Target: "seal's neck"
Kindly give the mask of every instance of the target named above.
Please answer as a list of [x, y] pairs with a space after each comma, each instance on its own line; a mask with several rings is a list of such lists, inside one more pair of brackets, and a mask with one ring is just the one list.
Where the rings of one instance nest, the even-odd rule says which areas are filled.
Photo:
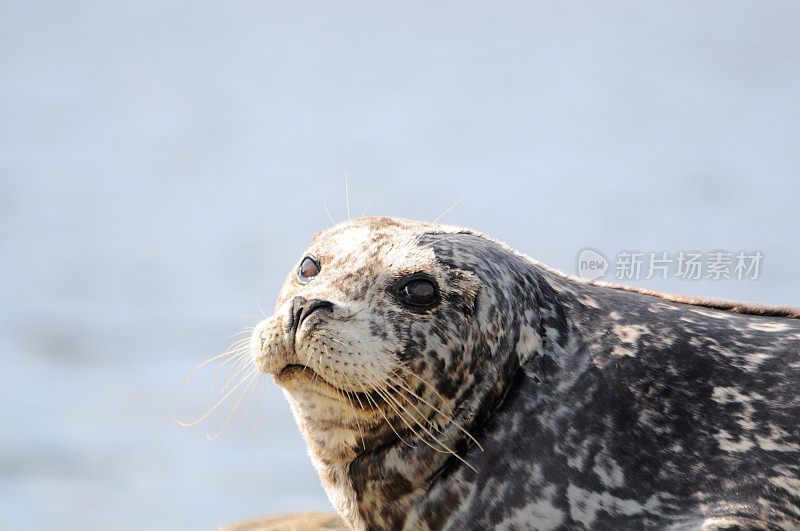
[[[423, 444], [410, 446], [400, 441], [384, 444], [373, 450], [359, 452], [342, 446], [341, 450], [333, 451], [324, 435], [326, 446], [311, 440], [307, 430], [304, 435], [312, 462], [319, 475], [328, 498], [339, 514], [355, 529], [388, 529], [401, 528], [406, 516], [419, 497], [432, 483], [434, 477], [449, 464], [451, 455], [435, 451]], [[465, 452], [460, 444], [458, 452]], [[412, 441], [404, 435], [404, 441]], [[318, 428], [315, 433], [321, 434]]]
[[[355, 504], [356, 514], [346, 515], [347, 520], [356, 528], [379, 529], [401, 529], [408, 516], [419, 503], [421, 498], [438, 480], [440, 476], [452, 469], [465, 465], [457, 458], [450, 454], [437, 451], [421, 443], [410, 446], [401, 443], [382, 448], [375, 452], [362, 454], [347, 467], [346, 483], [338, 492], [352, 492], [355, 496]], [[469, 452], [466, 442], [448, 442], [459, 456], [466, 456]]]
[[458, 457], [417, 441], [411, 447], [396, 439], [371, 451], [360, 453], [349, 463], [334, 463], [317, 460], [316, 465], [331, 500], [342, 515], [356, 529], [389, 529], [402, 528], [408, 517], [422, 505], [435, 487], [440, 492], [458, 488], [456, 478], [469, 478], [482, 473], [481, 468], [494, 466], [480, 457], [482, 451], [479, 445], [484, 445], [484, 428], [488, 421], [497, 422], [506, 396], [523, 378], [533, 385], [557, 379], [562, 368], [570, 365], [569, 354], [573, 347], [573, 326], [559, 300], [559, 293], [542, 276], [530, 276], [530, 307], [504, 309], [509, 321], [503, 325], [505, 333], [489, 330], [464, 340], [474, 349], [482, 349], [479, 356], [482, 362], [475, 367], [472, 381], [462, 389], [457, 398], [458, 409], [454, 420], [478, 441], [473, 441], [452, 423], [442, 427], [441, 439], [456, 453]]

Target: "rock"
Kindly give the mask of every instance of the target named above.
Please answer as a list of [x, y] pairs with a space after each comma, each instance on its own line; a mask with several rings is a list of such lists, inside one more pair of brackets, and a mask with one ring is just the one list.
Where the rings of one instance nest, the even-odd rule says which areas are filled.
[[344, 530], [349, 529], [342, 519], [335, 513], [325, 513], [305, 512], [271, 516], [263, 518], [239, 522], [233, 524], [221, 526], [218, 531], [300, 531], [323, 530]]

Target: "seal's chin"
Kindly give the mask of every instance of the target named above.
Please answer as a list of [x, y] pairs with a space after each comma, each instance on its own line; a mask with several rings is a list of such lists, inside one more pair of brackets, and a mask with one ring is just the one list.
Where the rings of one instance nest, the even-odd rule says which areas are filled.
[[300, 364], [289, 364], [273, 375], [273, 378], [278, 385], [290, 391], [297, 389], [308, 390], [312, 390], [329, 398], [344, 399], [344, 391], [327, 382], [324, 378], [308, 366]]
[[371, 410], [371, 405], [379, 398], [370, 394], [368, 399], [366, 394], [354, 391], [346, 391], [335, 386], [308, 366], [300, 364], [288, 364], [272, 376], [276, 384], [290, 393], [297, 392], [306, 393], [310, 391], [326, 398], [346, 403], [348, 407], [354, 407], [358, 409]]

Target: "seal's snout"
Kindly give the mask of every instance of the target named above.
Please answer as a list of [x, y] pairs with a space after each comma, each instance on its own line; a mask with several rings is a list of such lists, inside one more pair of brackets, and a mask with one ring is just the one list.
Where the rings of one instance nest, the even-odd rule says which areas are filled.
[[250, 355], [252, 360], [261, 371], [267, 373], [274, 373], [280, 370], [288, 363], [294, 363], [291, 331], [285, 312], [279, 312], [262, 321], [254, 328], [250, 343]]
[[308, 300], [301, 296], [297, 296], [291, 301], [289, 312], [289, 329], [294, 336], [307, 317], [317, 310], [322, 309], [333, 310], [333, 304], [329, 301], [321, 299], [314, 299]]

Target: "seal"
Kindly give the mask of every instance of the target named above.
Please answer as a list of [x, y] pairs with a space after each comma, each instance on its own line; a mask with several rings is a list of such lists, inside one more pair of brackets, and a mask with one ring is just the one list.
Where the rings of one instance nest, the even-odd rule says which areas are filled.
[[273, 315], [256, 325], [250, 340], [250, 357], [259, 370], [271, 375], [284, 392], [331, 503], [354, 529], [503, 529], [800, 528], [800, 313], [796, 310], [681, 298], [573, 279], [470, 229], [384, 217], [370, 217], [339, 224], [317, 235], [281, 289]]

